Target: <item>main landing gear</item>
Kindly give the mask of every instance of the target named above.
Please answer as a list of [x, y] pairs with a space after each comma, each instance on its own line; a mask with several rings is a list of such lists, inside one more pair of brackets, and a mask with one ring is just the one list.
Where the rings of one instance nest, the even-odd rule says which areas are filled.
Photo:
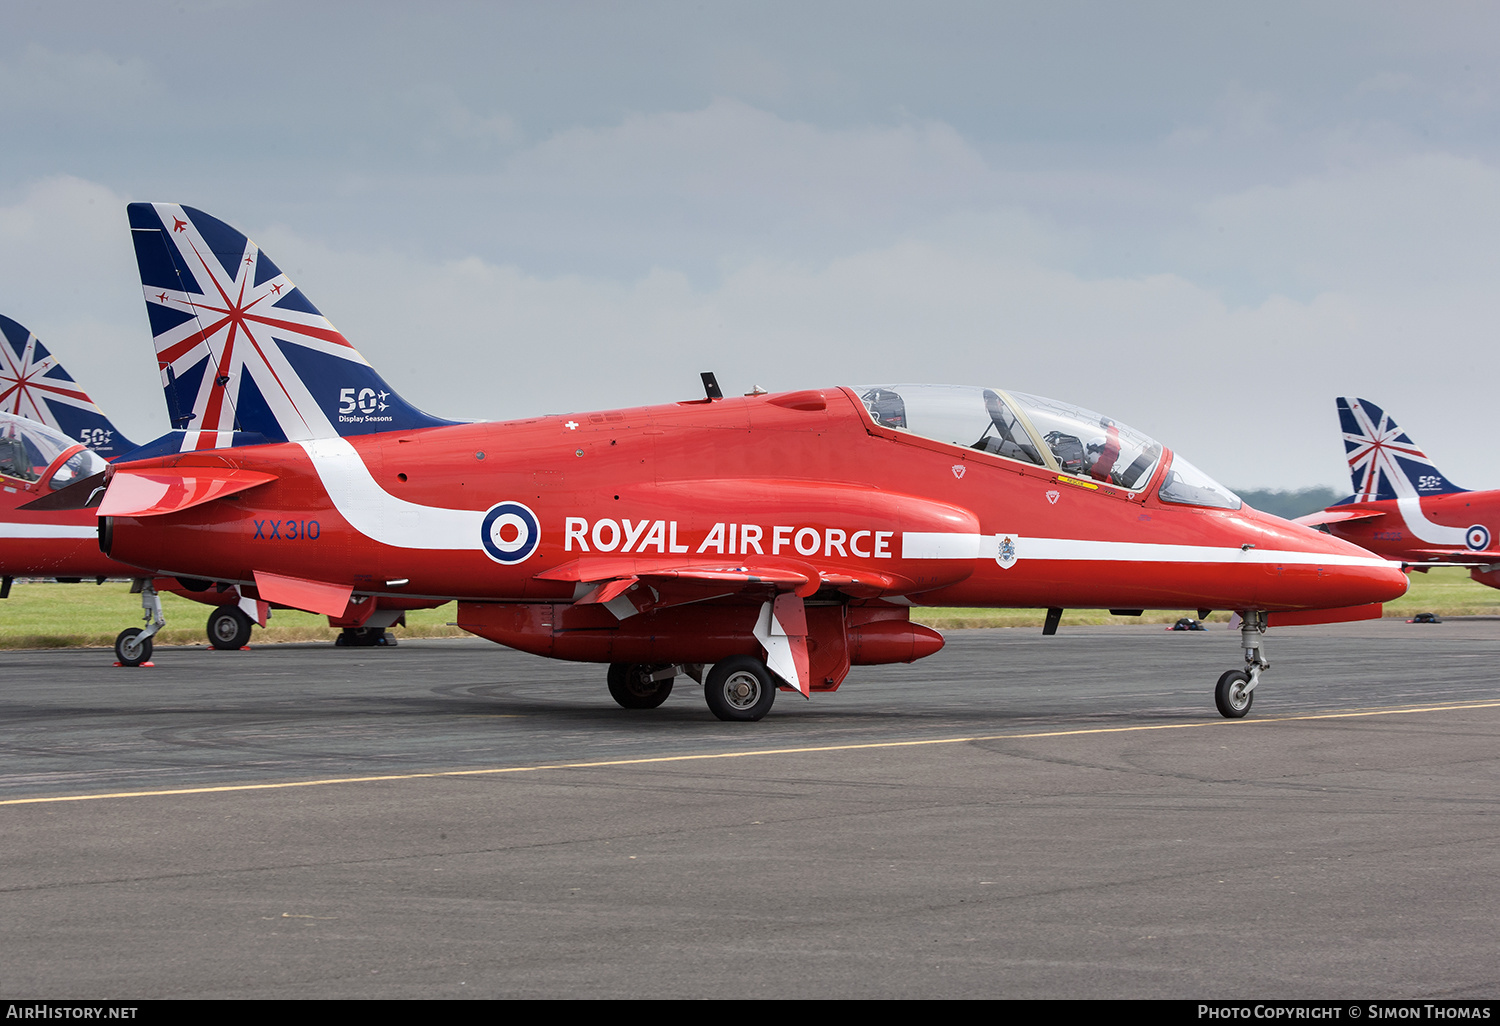
[[1245, 670], [1230, 670], [1220, 676], [1215, 689], [1215, 702], [1219, 712], [1226, 718], [1243, 718], [1250, 710], [1253, 700], [1253, 692], [1259, 682], [1261, 674], [1270, 665], [1265, 657], [1262, 636], [1266, 629], [1266, 616], [1264, 612], [1251, 610], [1242, 613], [1241, 632], [1245, 663]]
[[165, 624], [160, 598], [150, 579], [140, 579], [132, 588], [132, 593], [140, 593], [146, 627], [125, 629], [117, 636], [114, 648], [120, 666], [138, 667], [150, 660], [153, 649], [152, 639]]
[[757, 721], [764, 717], [773, 704], [777, 688], [765, 663], [753, 656], [741, 655], [731, 657], [713, 665], [705, 685], [705, 698], [710, 709], [718, 719], [726, 721]]
[[392, 647], [398, 644], [396, 637], [383, 628], [363, 627], [359, 628], [345, 627], [335, 639], [334, 643], [335, 647]]
[[678, 668], [674, 665], [614, 663], [610, 665], [607, 676], [609, 692], [616, 702], [625, 709], [654, 709], [661, 705], [671, 693]]
[[621, 707], [628, 709], [652, 709], [661, 705], [671, 692], [676, 674], [683, 672], [695, 680], [703, 681], [706, 703], [716, 717], [725, 721], [757, 721], [764, 717], [773, 704], [778, 686], [764, 662], [752, 655], [732, 656], [713, 665], [705, 680], [702, 664], [610, 664], [607, 678], [610, 694]]
[[210, 613], [207, 623], [207, 636], [212, 648], [219, 650], [238, 650], [246, 646], [250, 639], [253, 622], [248, 615], [235, 604], [226, 604], [215, 609]]

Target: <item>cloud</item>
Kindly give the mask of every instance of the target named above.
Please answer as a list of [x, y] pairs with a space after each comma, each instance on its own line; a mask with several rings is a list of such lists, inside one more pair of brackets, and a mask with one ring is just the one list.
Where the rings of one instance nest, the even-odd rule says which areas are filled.
[[710, 264], [751, 253], [772, 251], [820, 259], [847, 246], [851, 235], [868, 242], [921, 221], [994, 197], [998, 180], [980, 153], [951, 127], [934, 120], [839, 130], [786, 119], [734, 100], [720, 99], [699, 110], [632, 115], [612, 126], [567, 128], [517, 151], [489, 174], [465, 180], [460, 187], [464, 214], [478, 217], [490, 230], [490, 245], [481, 251], [494, 260], [568, 248], [592, 267], [639, 273], [652, 263], [688, 260]]
[[[714, 274], [700, 275], [680, 248], [633, 273], [557, 272], [480, 253], [438, 258], [397, 238], [379, 247], [338, 243], [302, 226], [243, 224], [231, 209], [210, 211], [246, 229], [409, 400], [437, 414], [491, 419], [672, 401], [696, 395], [698, 371], [715, 370], [728, 391], [920, 380], [984, 383], [1077, 401], [1155, 435], [1231, 486], [1337, 485], [1345, 479], [1331, 399], [1359, 393], [1390, 407], [1442, 463], [1442, 439], [1470, 439], [1452, 450], [1466, 482], [1500, 481], [1500, 457], [1472, 437], [1472, 406], [1453, 402], [1454, 387], [1489, 373], [1500, 300], [1490, 298], [1500, 180], [1487, 163], [1443, 154], [1407, 155], [1230, 193], [1187, 208], [1190, 225], [1157, 245], [1161, 270], [1129, 273], [1086, 270], [1099, 234], [1060, 226], [993, 188], [989, 169], [951, 129], [929, 124], [840, 132], [821, 131], [725, 101], [712, 111], [651, 117], [547, 139], [516, 160], [517, 175], [616, 209], [622, 243], [655, 229], [627, 215], [639, 195], [722, 201], [743, 232], [703, 230], [692, 237], [719, 257]], [[154, 425], [161, 414], [119, 194], [92, 182], [60, 177], [34, 183], [0, 208], [0, 270], [16, 315], [78, 367], [75, 349], [109, 373], [96, 399]], [[757, 205], [771, 210], [782, 200], [791, 213], [883, 223], [882, 231], [820, 230], [818, 246], [777, 246], [741, 223]], [[901, 208], [915, 181], [950, 182], [959, 200], [913, 214], [921, 200], [880, 222], [882, 203]], [[837, 197], [848, 213], [819, 211]]]
[[1233, 268], [1254, 276], [1268, 287], [1308, 292], [1326, 289], [1384, 291], [1489, 289], [1500, 274], [1500, 169], [1473, 158], [1428, 152], [1326, 171], [1283, 185], [1261, 185], [1198, 205], [1196, 233], [1176, 250], [1180, 259]]
[[[887, 381], [943, 381], [979, 383], [1055, 396], [1098, 409], [1180, 448], [1208, 472], [1242, 487], [1335, 484], [1345, 476], [1331, 408], [1340, 373], [1361, 363], [1362, 346], [1391, 344], [1391, 336], [1432, 313], [1404, 302], [1328, 293], [1304, 302], [1276, 296], [1254, 307], [1231, 307], [1216, 292], [1175, 274], [1088, 279], [999, 245], [987, 250], [973, 242], [914, 240], [852, 253], [817, 266], [769, 258], [746, 263], [709, 286], [662, 268], [627, 282], [573, 275], [546, 277], [472, 258], [429, 265], [392, 252], [339, 253], [280, 229], [260, 240], [272, 254], [300, 253], [299, 284], [409, 399], [434, 413], [494, 419], [671, 401], [695, 395], [699, 370], [713, 370], [732, 393], [757, 384], [774, 390]], [[1368, 373], [1343, 376], [1353, 386], [1400, 394], [1410, 379], [1406, 365], [1364, 364]]]
[[0, 201], [0, 311], [30, 328], [128, 435], [145, 441], [166, 429], [159, 382], [151, 357], [151, 345], [125, 213], [126, 198], [101, 185], [65, 175], [39, 181]]
[[92, 124], [106, 124], [161, 96], [161, 85], [151, 66], [139, 58], [118, 58], [96, 50], [85, 52], [57, 51], [32, 41], [11, 60], [0, 60], [0, 116], [23, 121], [54, 123], [60, 118]]

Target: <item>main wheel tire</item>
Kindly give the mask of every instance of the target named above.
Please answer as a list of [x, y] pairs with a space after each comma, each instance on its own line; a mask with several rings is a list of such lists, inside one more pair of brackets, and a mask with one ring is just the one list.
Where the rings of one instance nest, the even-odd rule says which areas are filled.
[[335, 647], [375, 647], [382, 644], [384, 635], [383, 629], [360, 628], [345, 627], [335, 641]]
[[210, 614], [207, 623], [207, 636], [212, 648], [219, 650], [239, 650], [249, 643], [253, 622], [246, 613], [235, 605], [226, 605], [215, 608]]
[[1249, 711], [1253, 702], [1253, 693], [1245, 690], [1249, 683], [1249, 677], [1246, 672], [1239, 670], [1226, 671], [1219, 679], [1215, 689], [1215, 703], [1221, 715], [1227, 718], [1243, 718]]
[[151, 637], [139, 638], [143, 631], [137, 627], [123, 630], [117, 637], [115, 643], [115, 653], [121, 665], [131, 667], [137, 667], [148, 661], [152, 655], [153, 645]]
[[671, 693], [675, 676], [658, 680], [651, 680], [651, 675], [671, 664], [634, 664], [614, 663], [609, 666], [607, 678], [608, 689], [613, 699], [622, 707], [628, 709], [652, 709], [661, 705]]
[[718, 719], [726, 721], [757, 721], [765, 716], [775, 700], [776, 688], [769, 671], [761, 660], [750, 656], [734, 656], [715, 664], [705, 684], [705, 698], [710, 709]]

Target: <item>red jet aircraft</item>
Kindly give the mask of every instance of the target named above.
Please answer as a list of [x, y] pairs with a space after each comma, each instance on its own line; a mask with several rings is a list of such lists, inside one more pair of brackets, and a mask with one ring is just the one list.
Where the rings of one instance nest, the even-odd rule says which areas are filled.
[[99, 515], [101, 546], [111, 557], [172, 574], [233, 584], [266, 600], [347, 616], [369, 601], [458, 599], [458, 625], [499, 643], [552, 658], [607, 663], [610, 694], [627, 709], [659, 706], [679, 672], [703, 682], [709, 708], [722, 720], [759, 720], [778, 690], [834, 691], [853, 666], [915, 660], [938, 651], [942, 635], [909, 619], [914, 605], [1048, 607], [1048, 634], [1065, 608], [1240, 610], [1245, 667], [1224, 673], [1214, 694], [1224, 716], [1244, 716], [1266, 663], [1261, 636], [1267, 625], [1370, 618], [1407, 587], [1400, 568], [1339, 540], [1251, 509], [1180, 456], [1120, 423], [1065, 403], [996, 388], [918, 385], [839, 387], [724, 399], [708, 374], [708, 398], [660, 406], [474, 424], [439, 421], [405, 403], [256, 245], [230, 226], [196, 210], [171, 204], [131, 204], [131, 226], [169, 408], [204, 410], [201, 418], [110, 467]]
[[1480, 583], [1500, 589], [1500, 547], [1496, 546], [1490, 524], [1500, 524], [1500, 491], [1468, 491], [1450, 482], [1389, 415], [1367, 400], [1339, 396], [1337, 405], [1355, 494], [1320, 512], [1298, 518], [1297, 522], [1320, 529], [1420, 571], [1431, 565], [1457, 564], [1469, 567], [1471, 578]]

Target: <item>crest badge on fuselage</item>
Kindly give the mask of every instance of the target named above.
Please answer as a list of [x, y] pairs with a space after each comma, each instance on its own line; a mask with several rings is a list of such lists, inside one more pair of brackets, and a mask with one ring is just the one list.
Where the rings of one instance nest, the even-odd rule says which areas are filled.
[[1008, 569], [1018, 561], [1018, 545], [1020, 540], [1018, 536], [1008, 535], [998, 535], [998, 547], [996, 559], [999, 566]]

